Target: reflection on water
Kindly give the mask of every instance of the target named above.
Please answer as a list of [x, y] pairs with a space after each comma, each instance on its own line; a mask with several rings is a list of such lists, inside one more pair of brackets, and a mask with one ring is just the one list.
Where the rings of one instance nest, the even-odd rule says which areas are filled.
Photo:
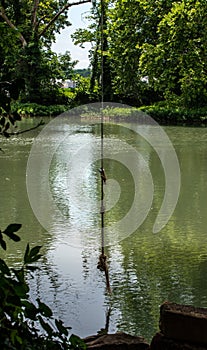
[[[25, 181], [27, 160], [34, 138], [38, 135], [39, 129], [7, 140], [1, 139], [1, 148], [5, 151], [0, 153], [1, 202], [0, 213], [0, 227], [5, 228], [8, 223], [15, 222], [22, 223], [21, 243], [10, 243], [6, 258], [10, 264], [19, 264], [27, 243], [42, 245], [43, 256], [39, 270], [30, 282], [32, 288], [31, 297], [34, 301], [38, 296], [51, 306], [56, 316], [62, 318], [68, 326], [72, 326], [74, 333], [85, 336], [107, 328], [112, 332], [120, 330], [149, 338], [158, 330], [159, 306], [165, 300], [207, 307], [207, 284], [206, 280], [207, 266], [207, 228], [206, 199], [207, 191], [206, 130], [199, 128], [166, 127], [165, 130], [169, 136], [176, 150], [180, 164], [182, 180], [180, 197], [175, 212], [164, 229], [157, 234], [152, 234], [152, 228], [163, 199], [165, 182], [162, 166], [157, 155], [148, 143], [127, 129], [113, 124], [106, 124], [106, 135], [110, 140], [110, 147], [113, 152], [119, 152], [115, 139], [123, 140], [138, 150], [143, 157], [144, 163], [139, 163], [144, 177], [146, 163], [153, 177], [154, 189], [154, 196], [149, 214], [138, 230], [124, 240], [106, 249], [109, 261], [112, 295], [107, 295], [105, 287], [105, 278], [96, 267], [100, 251], [100, 219], [99, 215], [100, 179], [98, 174], [99, 130], [97, 126], [89, 127], [76, 125], [70, 137], [58, 147], [50, 165], [49, 179], [51, 192], [55, 203], [69, 225], [64, 225], [60, 216], [51, 216], [51, 229], [48, 233], [38, 222], [33, 213], [27, 195]], [[106, 217], [106, 223], [110, 225], [124, 216], [130, 208], [134, 198], [135, 185], [134, 180], [128, 169], [118, 162], [107, 159], [105, 163], [108, 178], [117, 180], [111, 188], [117, 184], [116, 197], [110, 199], [111, 190], [105, 193], [109, 208]], [[140, 201], [144, 199], [148, 184], [140, 178]], [[85, 145], [84, 159], [89, 166], [85, 168], [76, 150]], [[44, 195], [44, 177], [39, 185], [40, 195]], [[164, 151], [164, 145], [160, 144], [160, 149]], [[110, 319], [106, 315], [110, 309]], [[84, 176], [81, 175], [84, 167]], [[71, 176], [77, 174], [76, 178]]]

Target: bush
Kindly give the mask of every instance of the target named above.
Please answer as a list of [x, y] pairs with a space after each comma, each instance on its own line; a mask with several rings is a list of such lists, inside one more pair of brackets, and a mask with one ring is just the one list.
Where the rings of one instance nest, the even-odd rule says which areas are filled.
[[193, 109], [188, 109], [183, 107], [179, 107], [175, 105], [169, 105], [165, 102], [160, 102], [150, 106], [143, 106], [138, 109], [143, 111], [150, 115], [154, 120], [163, 125], [196, 125], [198, 126], [203, 125], [203, 126], [207, 125], [207, 108], [205, 107]]
[[11, 107], [11, 111], [12, 113], [16, 112], [21, 116], [25, 116], [29, 117], [36, 116], [56, 116], [62, 113], [70, 108], [66, 105], [55, 105], [47, 106], [34, 103], [26, 103], [14, 102]]

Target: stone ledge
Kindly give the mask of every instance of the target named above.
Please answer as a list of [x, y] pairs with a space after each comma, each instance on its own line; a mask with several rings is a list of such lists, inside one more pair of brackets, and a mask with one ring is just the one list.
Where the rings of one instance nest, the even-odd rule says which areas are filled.
[[195, 343], [200, 344], [207, 345], [207, 309], [201, 308], [197, 308], [192, 306], [176, 304], [175, 303], [165, 302], [160, 309], [160, 328], [161, 332], [166, 338], [181, 341], [186, 341], [189, 343]]
[[153, 338], [150, 346], [150, 350], [206, 350], [207, 348], [205, 345], [203, 348], [203, 346], [190, 343], [167, 338], [163, 334], [159, 333], [157, 333]]
[[85, 338], [84, 341], [87, 345], [87, 349], [100, 350], [147, 350], [149, 349], [149, 345], [145, 340], [144, 338], [136, 336], [132, 336], [122, 332], [119, 333], [102, 335], [98, 335]]

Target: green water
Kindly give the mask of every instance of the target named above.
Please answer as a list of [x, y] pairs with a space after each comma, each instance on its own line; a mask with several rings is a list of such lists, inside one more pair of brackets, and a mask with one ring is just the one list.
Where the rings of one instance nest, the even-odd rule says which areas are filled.
[[[105, 326], [107, 312], [110, 308], [109, 332], [122, 331], [143, 336], [149, 340], [158, 329], [159, 305], [166, 300], [198, 306], [207, 307], [207, 217], [206, 212], [207, 190], [207, 145], [205, 128], [164, 127], [165, 131], [169, 137], [176, 151], [181, 171], [181, 187], [179, 199], [176, 208], [167, 225], [157, 234], [152, 233], [153, 225], [163, 199], [165, 188], [165, 180], [162, 165], [156, 153], [150, 145], [125, 126], [106, 124], [105, 131], [113, 155], [120, 151], [114, 140], [118, 139], [125, 142], [141, 152], [146, 163], [141, 173], [144, 179], [147, 164], [151, 172], [154, 184], [153, 201], [146, 219], [134, 233], [105, 249], [108, 256], [112, 294], [107, 294], [104, 276], [96, 267], [100, 251], [100, 216], [99, 212], [100, 182], [98, 171], [98, 156], [100, 140], [99, 125], [94, 124], [89, 126], [73, 125], [70, 136], [61, 143], [53, 155], [48, 176], [51, 194], [61, 214], [56, 211], [51, 215], [49, 232], [40, 225], [31, 208], [26, 189], [26, 167], [31, 148], [41, 129], [13, 137], [8, 140], [1, 139], [0, 166], [0, 196], [1, 200], [0, 213], [0, 226], [3, 230], [11, 222], [22, 223], [21, 243], [9, 243], [9, 248], [6, 254], [1, 251], [1, 256], [5, 256], [10, 265], [20, 263], [27, 242], [42, 245], [43, 257], [40, 264], [40, 269], [30, 280], [32, 301], [39, 297], [51, 306], [55, 315], [63, 319], [67, 326], [72, 326], [72, 332], [82, 336], [94, 334]], [[129, 210], [133, 202], [135, 187], [133, 176], [126, 167], [118, 161], [107, 158], [105, 164], [108, 178], [116, 180], [119, 185], [114, 184], [114, 194], [110, 196], [113, 186], [107, 194], [110, 208], [106, 214], [106, 225], [121, 219]], [[41, 176], [39, 164], [37, 170], [40, 174], [37, 193], [43, 215], [48, 209], [44, 202], [45, 180]], [[149, 183], [141, 180], [140, 201], [144, 202], [145, 194]], [[50, 145], [48, 141], [42, 155], [44, 160], [48, 149], [50, 153]], [[35, 124], [37, 120], [25, 121], [25, 126]], [[80, 177], [80, 185], [70, 177]], [[74, 162], [73, 155], [76, 162], [74, 174]]]

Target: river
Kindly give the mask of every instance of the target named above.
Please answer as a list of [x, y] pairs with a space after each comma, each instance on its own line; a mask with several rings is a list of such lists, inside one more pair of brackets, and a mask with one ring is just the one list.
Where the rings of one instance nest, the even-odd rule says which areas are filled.
[[[39, 297], [51, 307], [55, 316], [61, 318], [67, 326], [72, 326], [72, 332], [82, 337], [96, 333], [107, 326], [109, 332], [124, 331], [134, 335], [143, 335], [148, 341], [158, 329], [159, 315], [159, 306], [166, 300], [198, 306], [207, 307], [207, 217], [206, 213], [207, 187], [207, 144], [205, 128], [173, 127], [163, 127], [176, 152], [180, 166], [181, 184], [179, 197], [176, 207], [167, 224], [158, 233], [153, 233], [153, 226], [162, 203], [165, 190], [165, 178], [162, 165], [158, 156], [151, 145], [137, 136], [133, 130], [133, 125], [106, 123], [105, 133], [111, 153], [116, 155], [126, 143], [142, 154], [138, 161], [142, 169], [139, 196], [142, 205], [141, 209], [148, 210], [146, 218], [140, 219], [140, 225], [134, 232], [120, 238], [112, 232], [109, 245], [105, 249], [108, 259], [110, 278], [112, 293], [106, 292], [105, 277], [97, 268], [101, 242], [99, 205], [100, 193], [100, 176], [98, 170], [98, 164], [100, 141], [100, 124], [89, 124], [68, 126], [69, 136], [61, 142], [52, 155], [47, 179], [52, 197], [58, 208], [51, 214], [47, 209], [47, 202], [43, 200], [47, 187], [41, 174], [40, 163], [34, 165], [39, 173], [39, 183], [35, 185], [40, 204], [39, 212], [50, 221], [48, 228], [40, 224], [32, 209], [33, 203], [29, 200], [26, 186], [27, 164], [32, 145], [44, 127], [6, 139], [1, 138], [0, 167], [1, 195], [0, 220], [1, 229], [14, 222], [23, 224], [19, 233], [22, 240], [18, 243], [9, 242], [7, 253], [1, 252], [11, 266], [20, 264], [27, 243], [42, 246], [42, 260], [38, 263], [39, 269], [29, 280], [31, 288], [31, 301]], [[133, 176], [133, 168], [134, 158], [129, 160], [128, 166], [122, 164], [118, 156], [107, 157], [105, 164], [109, 185], [105, 184], [105, 193], [107, 200], [106, 225], [119, 221], [127, 213], [132, 205], [136, 186]], [[48, 139], [40, 159], [44, 162], [51, 151], [51, 145]], [[37, 123], [37, 118], [23, 120], [21, 128], [33, 126]], [[153, 180], [153, 194], [150, 180], [149, 169]], [[124, 226], [125, 232], [129, 228]]]

